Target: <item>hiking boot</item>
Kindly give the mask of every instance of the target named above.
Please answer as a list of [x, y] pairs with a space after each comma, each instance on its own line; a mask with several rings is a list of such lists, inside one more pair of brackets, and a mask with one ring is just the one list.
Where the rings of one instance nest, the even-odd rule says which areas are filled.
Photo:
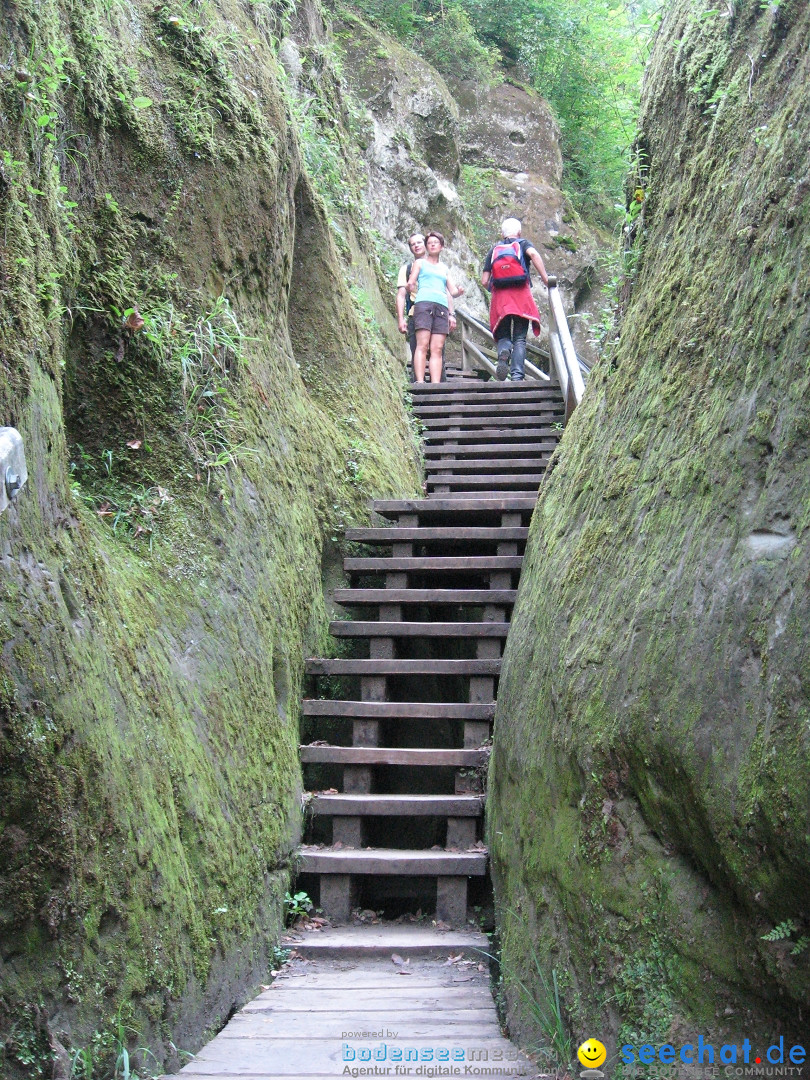
[[496, 372], [496, 379], [499, 381], [505, 381], [508, 373], [510, 356], [509, 352], [505, 350], [498, 354], [498, 358]]

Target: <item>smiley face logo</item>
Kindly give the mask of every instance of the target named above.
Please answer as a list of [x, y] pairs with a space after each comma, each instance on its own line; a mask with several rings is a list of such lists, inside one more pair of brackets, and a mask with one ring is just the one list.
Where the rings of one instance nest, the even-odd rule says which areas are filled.
[[597, 1069], [606, 1061], [606, 1047], [598, 1040], [590, 1038], [581, 1044], [577, 1051], [577, 1055], [580, 1062], [585, 1068], [593, 1069]]

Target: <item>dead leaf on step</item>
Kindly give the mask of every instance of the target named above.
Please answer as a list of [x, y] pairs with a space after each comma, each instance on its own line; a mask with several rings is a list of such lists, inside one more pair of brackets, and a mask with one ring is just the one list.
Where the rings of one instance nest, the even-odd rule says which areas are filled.
[[404, 959], [398, 954], [394, 953], [391, 955], [391, 959], [394, 964], [400, 965], [400, 966], [404, 964]]
[[449, 956], [445, 962], [444, 966], [446, 966], [458, 963], [462, 958], [463, 954], [460, 953], [454, 956]]

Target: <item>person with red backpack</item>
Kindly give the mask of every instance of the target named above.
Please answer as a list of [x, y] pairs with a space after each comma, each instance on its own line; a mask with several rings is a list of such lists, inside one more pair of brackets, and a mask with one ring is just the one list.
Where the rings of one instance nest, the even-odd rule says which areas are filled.
[[511, 381], [522, 381], [524, 377], [527, 335], [530, 323], [536, 336], [540, 334], [540, 315], [531, 291], [530, 266], [534, 266], [544, 284], [548, 287], [548, 276], [541, 256], [529, 240], [521, 238], [521, 222], [515, 218], [507, 218], [502, 223], [502, 240], [490, 249], [483, 266], [482, 286], [491, 291], [490, 316], [490, 327], [496, 343], [498, 357], [496, 379], [504, 381], [508, 371]]

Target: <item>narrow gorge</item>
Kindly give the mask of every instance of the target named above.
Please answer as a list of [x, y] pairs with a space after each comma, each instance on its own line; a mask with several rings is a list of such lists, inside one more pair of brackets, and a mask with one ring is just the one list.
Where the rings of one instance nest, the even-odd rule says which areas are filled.
[[[343, 696], [334, 673], [358, 654], [328, 634], [352, 571], [377, 573], [379, 507], [423, 504], [461, 458], [458, 422], [439, 451], [431, 443], [430, 388], [414, 407], [394, 311], [395, 278], [414, 229], [439, 228], [470, 319], [488, 317], [480, 267], [505, 215], [517, 215], [556, 280], [588, 385], [572, 416], [557, 408], [525, 436], [494, 441], [531, 506], [466, 522], [449, 505], [433, 527], [493, 531], [446, 557], [522, 561], [518, 593], [470, 632], [476, 651], [438, 653], [492, 685], [486, 700], [401, 690], [398, 701], [485, 704], [492, 727], [485, 822], [471, 826], [487, 745], [482, 727], [461, 735], [448, 769], [475, 762], [447, 802], [448, 833], [411, 823], [420, 847], [487, 846], [490, 877], [452, 895], [438, 914], [489, 933], [500, 1025], [541, 1076], [573, 1076], [580, 1041], [600, 1038], [614, 1080], [637, 1076], [625, 1048], [706, 1043], [805, 1044], [810, 985], [810, 738], [807, 677], [810, 186], [810, 9], [804, 0], [666, 1], [657, 12], [624, 198], [588, 194], [586, 158], [598, 159], [601, 120], [573, 122], [553, 53], [573, 24], [541, 0], [323, 3], [300, 0], [7, 0], [0, 22], [0, 423], [22, 434], [29, 479], [0, 518], [0, 1077], [105, 1080], [122, 1075], [126, 1047], [141, 1077], [179, 1071], [287, 962], [305, 823], [299, 741], [338, 741], [313, 720]], [[436, 882], [382, 895], [343, 889], [336, 924], [362, 909], [435, 921]], [[501, 28], [523, 11], [545, 11], [542, 33], [511, 54]], [[415, 589], [435, 552], [413, 550], [414, 536], [388, 586]], [[492, 562], [484, 588], [514, 590], [518, 565]], [[486, 365], [475, 360], [471, 393], [497, 401]], [[548, 73], [548, 99], [531, 84], [527, 57]], [[369, 834], [348, 814], [346, 845], [367, 846]], [[313, 782], [328, 815], [333, 773]], [[567, 84], [586, 106], [595, 84], [573, 78]], [[582, 0], [581, 26], [611, 14]], [[447, 343], [450, 368], [463, 367], [458, 334]], [[641, 37], [642, 7], [618, 5]], [[469, 464], [460, 467], [461, 484], [494, 470]], [[375, 659], [421, 663], [419, 650]], [[503, 415], [519, 400], [506, 383]]]

